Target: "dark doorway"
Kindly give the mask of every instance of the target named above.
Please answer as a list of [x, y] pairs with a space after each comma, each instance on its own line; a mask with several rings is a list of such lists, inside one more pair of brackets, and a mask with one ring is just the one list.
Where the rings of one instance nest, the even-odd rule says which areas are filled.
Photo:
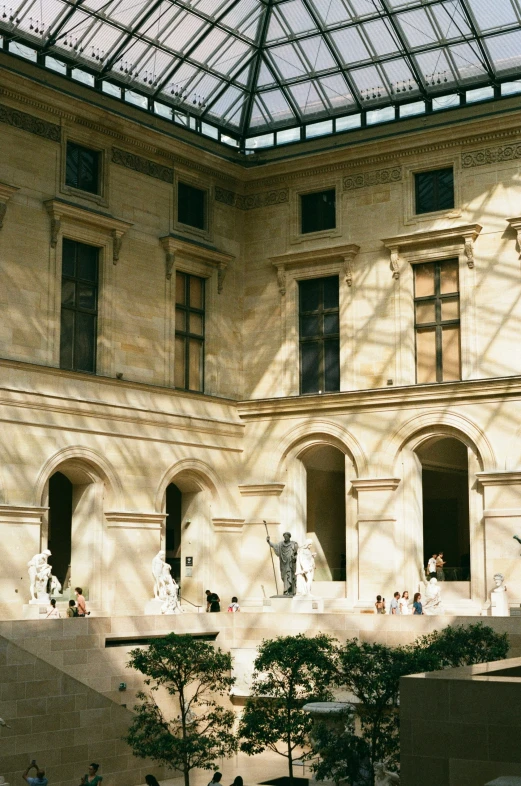
[[177, 583], [181, 584], [181, 532], [182, 510], [182, 491], [173, 483], [166, 488], [166, 540], [165, 544], [166, 554], [166, 560], [172, 567], [171, 573]]
[[53, 569], [53, 573], [65, 589], [69, 577], [69, 571], [71, 560], [71, 540], [72, 522], [73, 484], [62, 472], [56, 472], [49, 480], [48, 546], [52, 556], [49, 561]]
[[424, 562], [425, 566], [432, 554], [442, 551], [446, 564], [444, 570], [446, 581], [470, 581], [469, 501], [468, 464], [467, 447], [456, 438], [433, 438], [419, 448], [417, 452], [422, 464]]

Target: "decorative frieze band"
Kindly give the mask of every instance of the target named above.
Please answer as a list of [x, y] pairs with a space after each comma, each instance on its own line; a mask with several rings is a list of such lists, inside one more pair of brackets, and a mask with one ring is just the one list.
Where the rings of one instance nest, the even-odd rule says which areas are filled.
[[470, 151], [462, 154], [462, 167], [467, 168], [491, 164], [506, 161], [513, 160], [521, 158], [521, 142], [514, 144], [484, 148], [479, 150]]
[[285, 203], [289, 202], [289, 189], [285, 188], [277, 190], [271, 190], [262, 194], [242, 195], [236, 193], [219, 187], [215, 188], [215, 200], [230, 206], [243, 210], [249, 210], [269, 206]]
[[347, 191], [372, 186], [402, 181], [402, 168], [399, 166], [366, 172], [363, 172], [347, 176], [343, 178], [343, 190]]
[[174, 171], [170, 168], [159, 164], [153, 161], [114, 147], [112, 149], [112, 162], [119, 165], [168, 183], [173, 183], [174, 177]]
[[39, 118], [4, 105], [0, 105], [0, 122], [42, 137], [51, 141], [57, 142], [61, 142], [61, 130], [60, 126], [43, 120]]

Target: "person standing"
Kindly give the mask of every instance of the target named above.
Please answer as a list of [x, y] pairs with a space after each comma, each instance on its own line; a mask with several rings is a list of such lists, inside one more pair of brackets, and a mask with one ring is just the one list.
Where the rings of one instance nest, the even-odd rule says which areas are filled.
[[444, 581], [445, 577], [443, 568], [446, 563], [443, 558], [443, 552], [440, 552], [436, 559], [436, 577], [438, 581]]
[[212, 592], [209, 597], [210, 608], [209, 611], [212, 612], [220, 612], [220, 599], [217, 593], [213, 592]]
[[99, 769], [99, 764], [95, 763], [91, 763], [88, 768], [88, 773], [82, 777], [81, 782], [81, 786], [97, 786], [102, 781], [103, 777], [97, 774]]
[[220, 772], [216, 771], [208, 785], [209, 786], [216, 786], [216, 784], [220, 784], [222, 778], [222, 774]]
[[69, 617], [77, 617], [78, 613], [75, 601], [71, 599], [69, 602], [68, 607], [66, 613], [68, 618]]
[[385, 600], [384, 598], [383, 600], [381, 595], [377, 595], [376, 601], [375, 604], [376, 614], [385, 614]]
[[[32, 760], [31, 764], [30, 764], [22, 775], [22, 778], [31, 786], [47, 786], [48, 780], [45, 776], [45, 770], [44, 770], [38, 766], [35, 760]], [[33, 767], [36, 771], [36, 777], [28, 777], [28, 773]]]
[[60, 617], [59, 611], [56, 605], [56, 599], [52, 598], [48, 607], [47, 608], [45, 619], [59, 619]]
[[236, 612], [240, 612], [240, 606], [238, 602], [238, 598], [234, 595], [231, 600], [231, 603], [226, 611], [234, 613]]
[[404, 591], [400, 600], [399, 599], [400, 614], [405, 615], [410, 615], [409, 600], [409, 595], [408, 591]]
[[210, 601], [210, 597], [212, 594], [213, 593], [209, 590], [207, 590], [205, 591], [206, 599], [206, 612], [210, 612], [210, 607], [211, 603]]
[[423, 615], [423, 609], [421, 601], [421, 594], [418, 592], [414, 594], [413, 603], [413, 615]]
[[396, 615], [401, 613], [399, 601], [400, 601], [400, 592], [395, 592], [392, 600], [390, 606], [389, 612], [392, 616], [394, 614]]
[[428, 579], [436, 577], [436, 561], [438, 556], [435, 552], [428, 561], [427, 570], [427, 577]]
[[78, 609], [78, 617], [85, 617], [87, 614], [86, 601], [83, 595], [83, 591], [81, 587], [76, 587], [75, 589], [77, 609]]

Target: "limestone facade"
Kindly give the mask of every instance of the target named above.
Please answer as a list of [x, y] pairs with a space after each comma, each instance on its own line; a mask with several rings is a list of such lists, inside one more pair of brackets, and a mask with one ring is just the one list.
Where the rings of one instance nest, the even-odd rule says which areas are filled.
[[[140, 614], [152, 594], [151, 559], [165, 541], [166, 489], [173, 482], [182, 494], [180, 559], [183, 598], [202, 606], [205, 588], [217, 589], [225, 605], [235, 593], [247, 608], [276, 591], [264, 520], [273, 539], [288, 528], [299, 542], [309, 535], [318, 541], [316, 592], [341, 608], [371, 608], [376, 594], [418, 587], [424, 562], [421, 451], [436, 438], [457, 440], [467, 452], [469, 579], [457, 600], [468, 614], [485, 610], [495, 571], [505, 574], [511, 603], [521, 603], [521, 560], [514, 534], [521, 534], [521, 355], [518, 349], [521, 302], [518, 106], [513, 102], [502, 116], [472, 114], [454, 125], [432, 124], [403, 135], [339, 145], [329, 151], [261, 160], [262, 166], [251, 167], [167, 135], [162, 124], [141, 123], [138, 110], [118, 113], [110, 99], [94, 105], [83, 88], [68, 96], [31, 81], [29, 65], [24, 76], [6, 72], [0, 76], [0, 296], [2, 315], [0, 326], [0, 535], [6, 555], [0, 580], [1, 617], [19, 618], [28, 599], [27, 560], [48, 544], [49, 477], [59, 470], [73, 483], [71, 582], [87, 587], [91, 605], [100, 613]], [[413, 268], [418, 262], [458, 259], [461, 333], [461, 381], [416, 385]], [[62, 240], [66, 237], [101, 249], [96, 376], [59, 369]], [[298, 281], [325, 276], [339, 276], [340, 393], [299, 396]], [[206, 280], [204, 395], [175, 389], [175, 271], [202, 277]], [[414, 173], [450, 166], [454, 168], [455, 208], [417, 216], [414, 211]], [[102, 188], [96, 197], [65, 186], [64, 158], [67, 139], [100, 152]], [[300, 195], [331, 188], [336, 190], [336, 228], [306, 236], [299, 232]], [[176, 220], [176, 184], [179, 179], [205, 190], [209, 221], [203, 233], [191, 231]]]

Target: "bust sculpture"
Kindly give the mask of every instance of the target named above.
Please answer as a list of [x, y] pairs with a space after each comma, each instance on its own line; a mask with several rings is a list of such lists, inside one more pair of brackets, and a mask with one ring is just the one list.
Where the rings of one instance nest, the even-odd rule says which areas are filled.
[[48, 603], [49, 599], [47, 588], [49, 580], [51, 576], [52, 569], [48, 562], [48, 558], [52, 554], [47, 548], [41, 553], [34, 555], [27, 564], [29, 577], [31, 601], [35, 603], [39, 601], [43, 603]]
[[392, 786], [392, 784], [400, 784], [400, 779], [397, 773], [386, 770], [384, 764], [380, 762], [376, 762], [374, 765], [374, 776], [375, 774], [374, 786]]
[[283, 595], [292, 597], [295, 593], [295, 567], [298, 544], [291, 540], [291, 535], [288, 531], [283, 534], [283, 540], [276, 544], [271, 543], [270, 535], [267, 536], [267, 542], [279, 558], [280, 573], [283, 584]]
[[504, 577], [502, 573], [498, 573], [493, 576], [494, 586], [491, 592], [491, 616], [509, 616], [510, 614], [507, 589], [503, 582], [504, 582]]
[[307, 539], [303, 546], [299, 547], [297, 552], [295, 565], [296, 591], [296, 596], [310, 596], [315, 569], [315, 555], [311, 550], [313, 543], [312, 539]]
[[441, 591], [436, 577], [432, 577], [427, 584], [426, 591], [426, 599], [423, 605], [423, 613], [426, 615], [437, 615], [444, 614], [444, 609], [441, 600]]

